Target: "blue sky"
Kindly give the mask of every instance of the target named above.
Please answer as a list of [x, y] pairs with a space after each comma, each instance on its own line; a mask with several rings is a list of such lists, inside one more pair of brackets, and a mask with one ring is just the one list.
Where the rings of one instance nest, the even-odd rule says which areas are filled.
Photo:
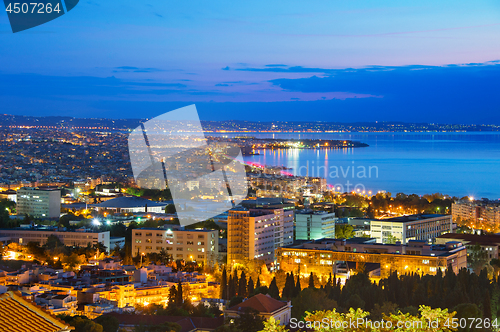
[[177, 107], [195, 103], [203, 119], [212, 120], [238, 119], [257, 120], [308, 120], [354, 122], [361, 121], [401, 121], [463, 123], [500, 123], [500, 61], [500, 3], [496, 1], [317, 1], [254, 1], [250, 2], [220, 1], [82, 1], [71, 12], [53, 21], [26, 31], [12, 34], [6, 13], [0, 13], [0, 98], [2, 113], [29, 115], [66, 115], [80, 117], [153, 117]]

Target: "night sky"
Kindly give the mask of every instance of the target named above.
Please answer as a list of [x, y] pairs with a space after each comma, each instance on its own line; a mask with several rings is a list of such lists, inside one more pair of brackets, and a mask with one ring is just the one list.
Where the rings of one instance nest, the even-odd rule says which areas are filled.
[[122, 0], [90, 1], [81, 0], [77, 7], [62, 17], [33, 29], [13, 34], [5, 12], [0, 13], [0, 113], [37, 116], [64, 115], [79, 117], [136, 118], [153, 117], [176, 108], [195, 103], [203, 120], [309, 120], [351, 122], [382, 121], [500, 124], [500, 2], [496, 1], [287, 1], [126, 1]]

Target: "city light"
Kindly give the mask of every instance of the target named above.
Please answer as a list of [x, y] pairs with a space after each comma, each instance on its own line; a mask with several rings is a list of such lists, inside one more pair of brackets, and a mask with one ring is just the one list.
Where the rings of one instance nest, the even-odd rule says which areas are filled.
[[100, 226], [101, 225], [100, 221], [96, 218], [94, 218], [92, 222], [92, 224], [96, 226]]

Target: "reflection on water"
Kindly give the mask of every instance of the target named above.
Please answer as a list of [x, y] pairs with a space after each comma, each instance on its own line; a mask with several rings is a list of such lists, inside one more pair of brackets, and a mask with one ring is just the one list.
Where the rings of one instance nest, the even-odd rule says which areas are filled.
[[[303, 150], [297, 149], [275, 150], [260, 150], [258, 155], [245, 157], [245, 160], [267, 165], [282, 165], [292, 168], [292, 173], [302, 175], [308, 172], [310, 176], [321, 176], [326, 177], [330, 185], [341, 184], [345, 186], [348, 180], [351, 185], [361, 185], [368, 190], [375, 191], [383, 190], [395, 193], [399, 192], [423, 194], [436, 192], [463, 197], [469, 195], [494, 199], [500, 198], [500, 133], [377, 133], [299, 134], [281, 133], [269, 134], [247, 134], [265, 139], [269, 137], [281, 138], [344, 139], [361, 141], [371, 146], [363, 148], [337, 149], [317, 149]], [[372, 170], [371, 176], [367, 173], [370, 166]], [[378, 176], [375, 176], [375, 167], [378, 171]], [[361, 172], [364, 168], [366, 173]]]

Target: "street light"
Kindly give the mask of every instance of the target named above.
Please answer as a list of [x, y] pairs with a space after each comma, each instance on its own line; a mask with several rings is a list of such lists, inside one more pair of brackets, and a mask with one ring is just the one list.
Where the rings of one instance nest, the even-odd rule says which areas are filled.
[[143, 252], [142, 251], [141, 255], [140, 259], [141, 257], [140, 264], [142, 268], [143, 262], [143, 256], [145, 256], [145, 253]]

